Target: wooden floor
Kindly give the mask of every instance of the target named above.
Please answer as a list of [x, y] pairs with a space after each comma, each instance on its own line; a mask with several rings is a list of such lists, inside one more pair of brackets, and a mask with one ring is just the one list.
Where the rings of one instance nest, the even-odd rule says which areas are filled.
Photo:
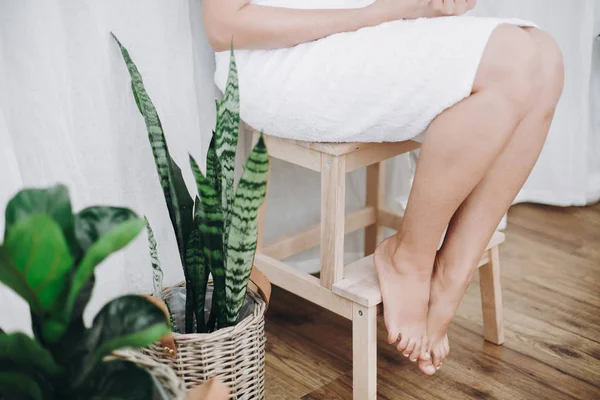
[[[384, 321], [379, 321], [378, 399], [600, 399], [600, 204], [592, 207], [568, 209], [528, 205], [515, 206], [510, 211], [507, 241], [501, 249], [506, 341], [503, 347], [483, 342], [479, 291], [476, 282], [471, 285], [450, 329], [451, 353], [442, 370], [433, 378], [426, 377], [385, 343]], [[266, 396], [268, 400], [300, 399], [352, 399], [351, 323], [280, 289], [275, 289], [267, 319]]]

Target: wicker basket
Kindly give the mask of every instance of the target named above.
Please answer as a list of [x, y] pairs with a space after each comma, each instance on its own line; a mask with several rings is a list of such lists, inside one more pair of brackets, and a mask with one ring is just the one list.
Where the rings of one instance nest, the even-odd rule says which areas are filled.
[[[261, 297], [249, 289], [247, 295], [255, 304], [253, 313], [232, 327], [225, 328], [209, 334], [188, 334], [172, 333], [176, 348], [175, 357], [169, 357], [163, 346], [157, 343], [144, 351], [155, 360], [165, 364], [175, 371], [189, 389], [212, 378], [217, 377], [228, 386], [231, 392], [231, 399], [240, 400], [249, 400], [264, 399], [264, 380], [265, 348], [264, 315], [269, 299]], [[164, 290], [165, 298], [169, 298], [172, 287]], [[184, 286], [183, 282], [176, 286]]]
[[165, 399], [180, 400], [186, 400], [186, 387], [184, 383], [176, 374], [173, 370], [166, 365], [155, 360], [151, 356], [144, 354], [139, 351], [128, 349], [114, 351], [113, 358], [125, 360], [134, 363], [140, 367], [146, 369], [158, 383], [164, 392]]

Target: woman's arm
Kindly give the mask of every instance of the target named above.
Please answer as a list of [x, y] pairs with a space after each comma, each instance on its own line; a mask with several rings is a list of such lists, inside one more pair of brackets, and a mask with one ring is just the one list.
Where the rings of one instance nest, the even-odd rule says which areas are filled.
[[364, 27], [374, 26], [391, 20], [416, 18], [427, 15], [430, 0], [378, 0], [368, 7], [356, 9], [316, 10], [304, 10], [269, 7], [251, 4], [249, 0], [203, 0], [203, 10], [205, 29], [210, 43], [215, 51], [223, 51], [229, 49], [232, 39], [235, 48], [248, 49], [267, 49], [288, 47], [322, 38], [337, 33], [357, 30]]

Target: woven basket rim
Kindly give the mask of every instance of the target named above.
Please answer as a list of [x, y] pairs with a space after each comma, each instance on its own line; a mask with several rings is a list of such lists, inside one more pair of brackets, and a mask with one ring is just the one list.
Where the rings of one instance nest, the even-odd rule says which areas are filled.
[[[266, 309], [266, 301], [257, 293], [249, 288], [248, 287], [247, 294], [255, 304], [253, 313], [237, 323], [236, 325], [224, 328], [208, 333], [180, 333], [172, 331], [172, 336], [176, 343], [179, 340], [189, 340], [193, 339], [200, 340], [207, 340], [225, 335], [235, 334], [244, 331], [249, 327], [263, 320]], [[163, 289], [163, 293], [175, 287], [185, 287], [185, 280], [175, 285], [170, 286]]]

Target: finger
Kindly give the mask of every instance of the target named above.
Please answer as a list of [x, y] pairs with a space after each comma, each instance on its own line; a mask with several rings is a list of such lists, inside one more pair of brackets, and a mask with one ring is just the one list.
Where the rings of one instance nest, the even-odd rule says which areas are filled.
[[444, 13], [444, 0], [431, 0], [430, 4], [430, 8], [435, 12], [433, 13], [438, 13], [441, 15], [445, 14]]
[[455, 7], [456, 9], [455, 0], [444, 0], [443, 3], [443, 10], [444, 14], [449, 16], [454, 15]]
[[477, 2], [477, 0], [467, 0], [467, 6], [468, 10], [472, 10], [476, 6]]
[[453, 16], [454, 15], [461, 15], [465, 13], [469, 10], [467, 0], [455, 0], [455, 8]]

